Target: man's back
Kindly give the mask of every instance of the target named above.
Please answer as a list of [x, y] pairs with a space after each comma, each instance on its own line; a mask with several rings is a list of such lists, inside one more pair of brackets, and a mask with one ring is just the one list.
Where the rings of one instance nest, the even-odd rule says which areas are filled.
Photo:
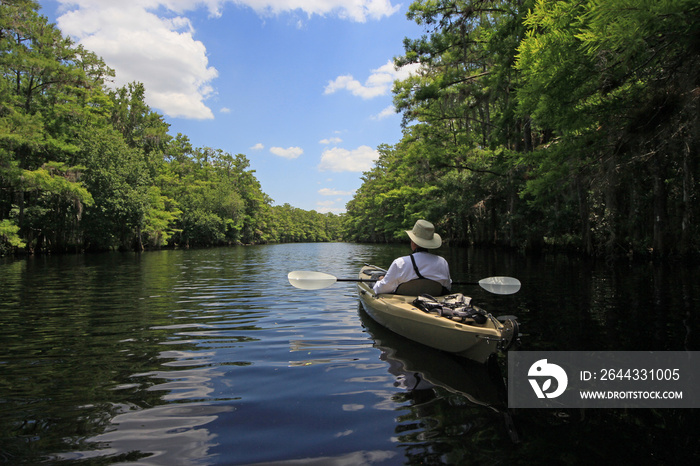
[[[374, 290], [376, 294], [387, 293], [394, 293], [400, 284], [419, 278], [424, 278], [433, 280], [439, 283], [446, 289], [450, 289], [451, 283], [448, 262], [443, 258], [424, 251], [420, 251], [411, 255], [400, 257], [393, 261], [385, 277], [374, 285]], [[415, 269], [410, 257], [413, 256], [415, 263]]]

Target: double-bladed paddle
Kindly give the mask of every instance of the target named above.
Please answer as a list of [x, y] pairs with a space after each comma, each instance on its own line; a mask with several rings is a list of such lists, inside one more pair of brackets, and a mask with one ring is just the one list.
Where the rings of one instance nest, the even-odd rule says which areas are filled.
[[[377, 280], [358, 279], [348, 279], [338, 278], [332, 275], [326, 273], [311, 271], [293, 271], [288, 274], [288, 279], [291, 285], [297, 288], [307, 290], [315, 290], [327, 288], [338, 282], [362, 282], [373, 283]], [[506, 295], [517, 293], [521, 286], [520, 280], [510, 277], [497, 276], [482, 279], [477, 282], [453, 282], [452, 285], [478, 285], [487, 291], [495, 294]]]

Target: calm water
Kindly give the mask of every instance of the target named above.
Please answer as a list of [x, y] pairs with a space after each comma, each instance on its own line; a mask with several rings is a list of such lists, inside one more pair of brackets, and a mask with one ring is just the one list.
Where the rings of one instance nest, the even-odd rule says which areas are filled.
[[[52, 257], [0, 262], [0, 463], [15, 464], [337, 464], [503, 464], [686, 463], [700, 458], [698, 410], [506, 410], [503, 380], [505, 358], [495, 370], [465, 363], [405, 340], [378, 327], [360, 310], [353, 285], [340, 283], [326, 290], [309, 292], [292, 288], [285, 279], [289, 270], [316, 270], [353, 278], [364, 262], [387, 266], [405, 247], [338, 244], [300, 244], [127, 254]], [[477, 289], [462, 289], [493, 314], [518, 314], [523, 328], [522, 350], [699, 350], [700, 277], [698, 268], [642, 265], [611, 268], [557, 256], [534, 260], [515, 255], [453, 248], [442, 251], [452, 265], [453, 279], [469, 281], [493, 275], [512, 275], [523, 281], [523, 290], [515, 296], [493, 296]]]

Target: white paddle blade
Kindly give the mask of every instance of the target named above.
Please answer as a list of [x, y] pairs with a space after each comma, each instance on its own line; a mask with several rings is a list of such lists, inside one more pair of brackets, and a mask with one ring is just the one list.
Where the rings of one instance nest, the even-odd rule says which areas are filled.
[[316, 290], [326, 288], [336, 283], [337, 279], [335, 276], [321, 272], [309, 271], [293, 271], [288, 274], [288, 279], [291, 285], [297, 288], [305, 290]]
[[479, 280], [479, 285], [484, 289], [494, 294], [507, 295], [517, 293], [521, 287], [520, 281], [511, 277], [490, 277]]

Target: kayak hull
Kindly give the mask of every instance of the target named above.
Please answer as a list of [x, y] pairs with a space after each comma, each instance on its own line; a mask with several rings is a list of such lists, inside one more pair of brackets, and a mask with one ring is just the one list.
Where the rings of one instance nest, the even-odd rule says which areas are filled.
[[[436, 314], [425, 312], [412, 304], [417, 296], [404, 296], [389, 294], [375, 295], [368, 283], [358, 281], [357, 288], [359, 297], [364, 309], [373, 320], [392, 331], [409, 339], [433, 348], [455, 354], [484, 364], [492, 354], [507, 347], [517, 336], [517, 325], [513, 322], [501, 322], [489, 314], [482, 325], [472, 321], [459, 322]], [[370, 272], [377, 269], [367, 266], [360, 271], [359, 278], [367, 280], [371, 278]], [[439, 302], [445, 297], [436, 297]]]

